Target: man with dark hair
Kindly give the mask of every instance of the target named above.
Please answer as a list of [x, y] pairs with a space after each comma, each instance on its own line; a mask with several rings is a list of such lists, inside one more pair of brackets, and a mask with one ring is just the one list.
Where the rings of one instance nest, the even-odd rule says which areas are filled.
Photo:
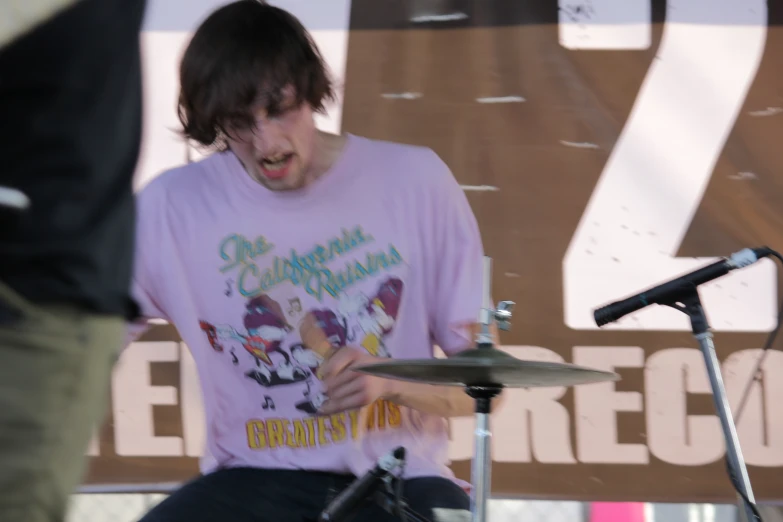
[[130, 294], [133, 252], [134, 203], [132, 182], [141, 140], [141, 75], [139, 37], [145, 2], [141, 0], [5, 0], [0, 3], [0, 153], [0, 427], [0, 522], [62, 522], [68, 499], [81, 481], [89, 438], [105, 413], [110, 373], [126, 331], [126, 321], [137, 316]]
[[[448, 467], [448, 417], [472, 415], [473, 401], [460, 389], [386, 380], [353, 372], [351, 367], [391, 358], [434, 358], [433, 340], [448, 356], [470, 347], [482, 301], [482, 246], [478, 226], [466, 198], [447, 166], [430, 149], [318, 131], [313, 118], [333, 96], [332, 85], [317, 47], [299, 21], [288, 12], [258, 1], [240, 0], [214, 11], [196, 31], [181, 61], [179, 113], [187, 138], [218, 151], [202, 161], [162, 173], [140, 193], [134, 292], [146, 319], [161, 318], [175, 325], [192, 352], [200, 375], [207, 419], [207, 446], [200, 476], [163, 501], [144, 518], [144, 522], [203, 521], [261, 522], [313, 520], [336, 494], [399, 445], [407, 448], [404, 494], [410, 507], [432, 520], [440, 520], [441, 513], [466, 513], [469, 508], [468, 485], [455, 479]], [[356, 517], [357, 522], [389, 520], [392, 516], [371, 503]]]

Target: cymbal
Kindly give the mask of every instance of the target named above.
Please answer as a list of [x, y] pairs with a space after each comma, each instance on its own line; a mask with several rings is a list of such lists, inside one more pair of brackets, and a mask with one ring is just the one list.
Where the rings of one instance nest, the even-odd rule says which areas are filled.
[[520, 360], [500, 350], [489, 348], [477, 348], [467, 350], [447, 359], [425, 359], [391, 360], [367, 365], [357, 366], [353, 370], [362, 373], [398, 380], [438, 385], [463, 386], [498, 386], [516, 388], [567, 386], [620, 380], [616, 373], [597, 370], [566, 363]]

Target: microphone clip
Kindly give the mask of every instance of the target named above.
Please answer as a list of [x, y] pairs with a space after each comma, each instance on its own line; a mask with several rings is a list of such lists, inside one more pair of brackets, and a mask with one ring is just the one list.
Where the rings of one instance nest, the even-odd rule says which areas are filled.
[[392, 475], [395, 471], [400, 472], [404, 465], [406, 458], [406, 452], [404, 447], [399, 447], [379, 459], [378, 463], [378, 467], [387, 473], [386, 477]]

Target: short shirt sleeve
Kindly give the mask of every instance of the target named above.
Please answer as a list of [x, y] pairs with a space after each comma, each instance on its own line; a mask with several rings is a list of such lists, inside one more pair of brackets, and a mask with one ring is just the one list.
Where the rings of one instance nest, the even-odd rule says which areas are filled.
[[465, 194], [448, 167], [433, 151], [431, 168], [435, 169], [433, 182], [429, 189], [433, 192], [429, 201], [433, 202], [429, 211], [435, 213], [429, 218], [431, 236], [427, 242], [433, 246], [426, 257], [430, 314], [430, 328], [435, 342], [448, 355], [470, 348], [474, 341], [470, 336], [468, 328], [478, 320], [483, 298], [483, 274], [484, 252], [478, 224]]
[[161, 235], [166, 228], [161, 221], [165, 216], [162, 210], [164, 206], [160, 201], [164, 196], [162, 183], [152, 183], [148, 184], [136, 197], [137, 211], [134, 263], [131, 291], [131, 295], [138, 305], [140, 310], [140, 319], [127, 325], [126, 345], [131, 343], [143, 334], [149, 327], [148, 320], [157, 319], [170, 320], [160, 304], [162, 300], [161, 292], [164, 287], [158, 279], [157, 275], [155, 256], [160, 250], [159, 245], [166, 244]]

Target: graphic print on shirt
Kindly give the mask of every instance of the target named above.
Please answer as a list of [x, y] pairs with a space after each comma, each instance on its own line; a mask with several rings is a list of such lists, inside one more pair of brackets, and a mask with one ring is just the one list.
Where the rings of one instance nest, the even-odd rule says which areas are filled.
[[263, 236], [251, 239], [239, 234], [227, 235], [219, 244], [221, 284], [220, 299], [243, 299], [244, 313], [235, 320], [213, 321], [203, 318], [199, 323], [210, 345], [241, 379], [250, 379], [259, 386], [257, 403], [260, 411], [275, 411], [281, 418], [270, 418], [260, 412], [261, 418], [247, 419], [248, 446], [255, 449], [285, 445], [289, 447], [310, 447], [355, 437], [361, 418], [365, 429], [393, 429], [399, 427], [402, 418], [398, 407], [385, 401], [368, 406], [366, 417], [360, 417], [358, 411], [325, 418], [316, 415], [326, 398], [322, 391], [320, 368], [334, 350], [349, 346], [379, 357], [391, 357], [387, 338], [392, 334], [400, 312], [404, 285], [400, 270], [405, 262], [397, 247], [391, 243], [379, 248], [374, 237], [358, 227], [342, 229], [338, 235], [302, 253], [281, 248]]
[[[253, 379], [265, 388], [304, 381], [309, 374], [292, 363], [290, 355], [282, 348], [282, 343], [286, 336], [293, 328], [286, 320], [279, 304], [265, 293], [249, 300], [245, 305], [246, 309], [243, 319], [244, 331], [239, 331], [231, 326], [216, 326], [204, 321], [200, 321], [200, 327], [204, 330], [213, 349], [221, 352], [225, 350], [224, 344], [230, 341], [237, 341], [252, 357], [256, 366], [245, 372], [245, 376]], [[238, 358], [232, 352], [234, 364], [238, 364]], [[266, 400], [265, 404], [269, 407], [270, 403]]]
[[348, 345], [364, 348], [369, 354], [380, 357], [390, 357], [383, 338], [390, 334], [396, 321], [402, 296], [403, 284], [402, 280], [396, 277], [388, 277], [380, 285], [375, 295], [369, 297], [361, 293], [341, 295], [337, 313], [328, 309], [311, 310], [306, 314], [299, 327], [299, 332], [302, 343], [291, 347], [292, 356], [299, 365], [309, 369], [308, 387], [305, 391], [305, 399], [296, 405], [297, 409], [314, 414], [327, 398], [322, 392], [314, 393], [310, 385], [313, 379], [321, 380], [320, 368], [322, 363], [332, 351]]

